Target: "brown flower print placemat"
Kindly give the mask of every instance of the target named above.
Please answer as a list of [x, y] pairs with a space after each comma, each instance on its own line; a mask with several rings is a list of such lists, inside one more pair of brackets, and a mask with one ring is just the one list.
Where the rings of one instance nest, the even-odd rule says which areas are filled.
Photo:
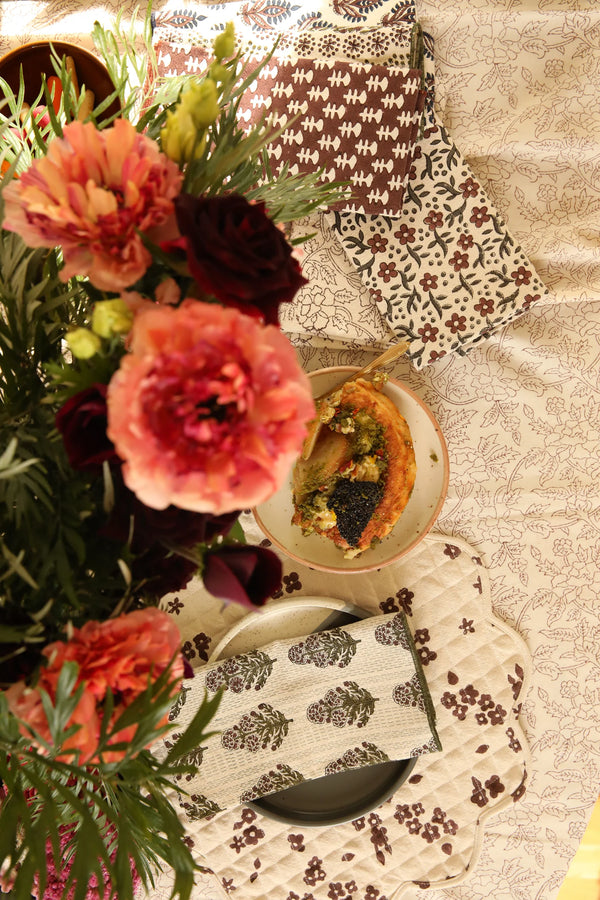
[[[304, 595], [332, 596], [358, 604], [380, 615], [404, 610], [436, 709], [442, 752], [420, 756], [411, 776], [388, 802], [355, 821], [330, 827], [292, 827], [273, 821], [242, 805], [205, 820], [190, 818], [181, 807], [181, 816], [200, 863], [213, 872], [213, 884], [248, 900], [331, 899], [331, 895], [396, 899], [408, 889], [449, 887], [465, 879], [475, 866], [487, 818], [519, 800], [526, 790], [530, 756], [519, 720], [519, 710], [529, 680], [530, 658], [522, 638], [492, 615], [487, 571], [477, 553], [463, 541], [430, 534], [408, 558], [375, 573], [330, 577], [286, 561], [280, 598]], [[227, 606], [223, 622], [218, 601], [211, 601], [199, 586], [172, 600], [177, 604], [179, 625], [190, 635], [187, 650], [192, 664], [207, 660], [212, 642], [218, 640], [243, 611]]]
[[181, 701], [172, 719], [177, 728], [187, 726], [205, 696], [222, 691], [221, 703], [209, 727], [221, 737], [208, 742], [199, 758], [196, 775], [185, 780], [185, 792], [194, 795], [194, 816], [203, 807], [208, 814], [272, 793], [273, 776], [279, 773], [278, 790], [356, 766], [358, 752], [363, 766], [404, 759], [441, 749], [435, 727], [435, 711], [417, 652], [403, 611], [368, 618], [345, 626], [288, 640], [278, 640], [249, 652], [211, 663], [184, 682]]

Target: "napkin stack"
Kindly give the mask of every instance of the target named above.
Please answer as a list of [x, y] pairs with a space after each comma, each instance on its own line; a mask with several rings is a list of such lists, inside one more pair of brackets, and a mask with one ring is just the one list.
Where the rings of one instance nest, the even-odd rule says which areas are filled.
[[[320, 85], [334, 73], [351, 80], [344, 90], [360, 95], [369, 79], [380, 79], [387, 68], [394, 100], [410, 119], [410, 125], [389, 121], [365, 141], [362, 133], [354, 138], [348, 122], [345, 149], [335, 149], [336, 136], [324, 136], [324, 146], [313, 159], [318, 140], [310, 131], [310, 122], [319, 120], [329, 100], [316, 92], [306, 106], [304, 128], [293, 128], [287, 146], [283, 135], [275, 152], [302, 171], [315, 171], [322, 165], [334, 177], [353, 180], [353, 204], [314, 215], [292, 226], [292, 239], [316, 235], [303, 244], [303, 268], [311, 280], [283, 313], [282, 326], [300, 346], [308, 340], [333, 348], [361, 347], [376, 350], [400, 338], [411, 341], [407, 356], [418, 369], [454, 351], [462, 355], [549, 293], [434, 110], [433, 40], [425, 33], [420, 54], [415, 52], [415, 0], [392, 4], [383, 0], [377, 24], [372, 11], [361, 24], [344, 25], [342, 11], [330, 8], [282, 10], [276, 21], [258, 8], [235, 2], [227, 3], [227, 20], [233, 20], [242, 49], [257, 54], [271, 52], [277, 38], [281, 39], [269, 64], [281, 70], [280, 98], [264, 99], [263, 109], [276, 101], [279, 116], [287, 103], [285, 91], [294, 90], [295, 79], [310, 70]], [[163, 20], [156, 33], [159, 67], [164, 74], [194, 71], [222, 24], [202, 5], [197, 27], [176, 30], [174, 18]], [[418, 71], [427, 89], [425, 121], [420, 128], [414, 128], [424, 97], [411, 91]], [[395, 160], [387, 153], [385, 136], [397, 127], [404, 147]], [[341, 130], [347, 106], [345, 99], [336, 105]], [[380, 180], [376, 190], [371, 190], [369, 178], [377, 167]], [[365, 172], [363, 151], [368, 148], [372, 170]], [[365, 95], [366, 109], [383, 108], [383, 100], [371, 104]]]
[[194, 820], [306, 781], [350, 769], [408, 758], [442, 749], [435, 727], [435, 712], [415, 647], [403, 612], [367, 618], [345, 626], [292, 639], [275, 641], [261, 648], [211, 664], [196, 671], [195, 677], [184, 684], [182, 696], [171, 716], [176, 728], [190, 721], [206, 692], [210, 695], [222, 690], [221, 703], [210, 728], [218, 732], [189, 758], [198, 767], [195, 774], [186, 777], [185, 788], [189, 796], [181, 799], [182, 806]]

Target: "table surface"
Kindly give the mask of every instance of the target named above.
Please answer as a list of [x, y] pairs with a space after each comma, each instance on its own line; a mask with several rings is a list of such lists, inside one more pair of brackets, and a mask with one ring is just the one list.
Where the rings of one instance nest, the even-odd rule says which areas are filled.
[[[549, 900], [556, 895], [584, 831], [600, 788], [600, 626], [598, 619], [600, 536], [600, 256], [598, 237], [600, 218], [600, 107], [600, 15], [596, 0], [425, 0], [418, 4], [419, 16], [436, 41], [436, 101], [440, 115], [551, 292], [550, 297], [462, 357], [453, 354], [418, 372], [402, 360], [393, 371], [432, 408], [448, 443], [451, 476], [448, 494], [435, 531], [467, 540], [479, 552], [489, 571], [494, 612], [523, 636], [534, 660], [531, 689], [524, 701], [521, 720], [531, 746], [533, 771], [525, 797], [487, 823], [480, 859], [469, 880], [456, 888], [430, 892], [431, 898]], [[136, 3], [101, 0], [84, 10], [76, 0], [4, 0], [0, 6], [0, 52], [39, 34], [85, 38], [95, 17], [109, 24], [119, 9], [128, 17]], [[361, 353], [301, 348], [301, 358], [308, 369], [334, 363], [361, 364]], [[203, 886], [197, 896], [213, 899], [216, 895]]]

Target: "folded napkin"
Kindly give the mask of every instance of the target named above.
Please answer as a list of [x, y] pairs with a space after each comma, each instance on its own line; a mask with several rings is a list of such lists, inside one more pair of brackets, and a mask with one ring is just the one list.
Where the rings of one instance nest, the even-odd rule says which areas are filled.
[[266, 124], [274, 129], [286, 129], [268, 145], [269, 162], [274, 174], [286, 169], [293, 175], [322, 170], [321, 179], [324, 183], [348, 181], [351, 191], [350, 199], [335, 204], [332, 208], [349, 211], [397, 215], [402, 207], [402, 199], [421, 119], [425, 95], [421, 88], [422, 72], [416, 69], [368, 65], [340, 60], [290, 60], [273, 58], [260, 72], [240, 102], [239, 119], [248, 126], [257, 125], [266, 114]]
[[448, 132], [430, 107], [426, 129], [414, 156], [407, 183], [403, 208], [398, 218], [327, 213], [326, 222], [338, 238], [382, 316], [397, 338], [411, 340], [408, 356], [418, 369], [452, 352], [463, 353], [524, 312], [548, 292], [522, 248], [517, 243], [494, 204], [456, 146]]
[[403, 611], [371, 617], [346, 626], [293, 639], [275, 641], [262, 648], [219, 661], [197, 670], [194, 678], [187, 681], [171, 720], [183, 726], [191, 719], [206, 691], [210, 694], [223, 689], [221, 704], [209, 727], [218, 732], [190, 756], [198, 767], [196, 775], [186, 777], [185, 788], [191, 798], [182, 798], [182, 806], [192, 818], [199, 818], [309, 780], [351, 769], [419, 755], [442, 749], [435, 728], [435, 713], [424, 675]]

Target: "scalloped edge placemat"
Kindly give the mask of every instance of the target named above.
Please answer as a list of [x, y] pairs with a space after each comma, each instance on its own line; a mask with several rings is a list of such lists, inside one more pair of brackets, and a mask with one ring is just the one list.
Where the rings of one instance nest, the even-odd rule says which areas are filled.
[[[409, 780], [381, 807], [353, 822], [331, 827], [288, 827], [242, 806], [202, 821], [189, 820], [182, 808], [181, 815], [199, 862], [211, 873], [209, 891], [221, 890], [248, 900], [331, 900], [331, 896], [361, 900], [366, 896], [396, 900], [410, 887], [437, 888], [458, 884], [470, 874], [479, 855], [486, 819], [519, 800], [524, 793], [530, 765], [529, 749], [517, 716], [530, 679], [531, 659], [523, 639], [492, 614], [487, 570], [477, 552], [461, 539], [430, 534], [409, 557], [376, 573], [329, 577], [285, 560], [283, 589], [278, 596], [327, 595], [354, 602], [379, 614], [401, 609], [406, 613], [436, 709], [442, 752], [420, 758]], [[217, 641], [239, 615], [239, 609], [225, 608], [225, 624], [217, 601], [209, 599], [200, 586], [188, 590], [179, 604], [179, 625], [190, 636], [190, 647]], [[195, 896], [206, 896], [207, 885], [201, 876]]]

